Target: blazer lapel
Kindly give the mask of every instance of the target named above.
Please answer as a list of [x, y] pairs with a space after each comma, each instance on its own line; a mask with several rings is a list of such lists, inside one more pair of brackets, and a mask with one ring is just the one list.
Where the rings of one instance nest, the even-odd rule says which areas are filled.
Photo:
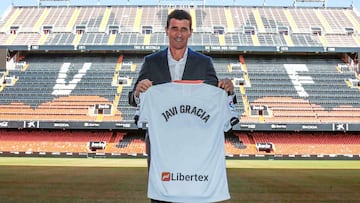
[[188, 55], [187, 57], [185, 66], [182, 78], [184, 80], [188, 79], [188, 77], [192, 75], [191, 70], [190, 66], [191, 67], [193, 66], [192, 63], [194, 59], [193, 56], [192, 50], [188, 48]]
[[167, 47], [161, 54], [160, 60], [161, 66], [161, 68], [164, 70], [160, 70], [164, 73], [164, 80], [167, 81], [171, 81], [171, 77], [168, 61], [167, 57], [168, 49]]

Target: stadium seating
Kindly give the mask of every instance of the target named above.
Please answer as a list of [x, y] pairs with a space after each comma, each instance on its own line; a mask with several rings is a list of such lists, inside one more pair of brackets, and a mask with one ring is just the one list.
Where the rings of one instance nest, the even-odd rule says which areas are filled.
[[264, 133], [258, 132], [260, 133], [254, 133], [252, 136], [255, 142], [258, 143], [264, 142], [273, 143], [275, 146], [274, 154], [297, 154], [304, 155], [345, 154], [359, 154], [360, 139], [357, 134], [347, 133], [305, 133], [288, 133], [270, 132]]
[[[100, 153], [136, 155], [145, 155], [144, 134], [136, 132], [109, 131], [86, 129], [90, 125], [108, 123], [116, 125], [133, 124], [136, 109], [128, 105], [128, 94], [133, 88], [145, 55], [167, 46], [168, 40], [164, 30], [168, 13], [178, 6], [14, 6], [0, 21], [0, 44], [7, 47], [18, 63], [27, 65], [16, 65], [2, 74], [15, 78], [10, 85], [3, 80], [0, 89], [0, 125], [0, 152], [62, 152], [89, 153], [88, 141], [107, 141], [106, 149], [96, 151]], [[214, 66], [219, 78], [231, 78], [234, 82], [238, 102], [235, 106], [242, 124], [249, 126], [287, 124], [296, 124], [300, 126], [316, 127], [323, 124], [333, 127], [325, 132], [276, 131], [267, 132], [251, 128], [226, 135], [226, 155], [231, 156], [277, 154], [296, 155], [347, 154], [360, 154], [359, 132], [330, 132], [339, 130], [348, 131], [346, 124], [360, 124], [360, 87], [351, 87], [347, 80], [360, 78], [355, 68], [337, 69], [339, 64], [349, 65], [353, 63], [346, 60], [345, 55], [360, 47], [360, 17], [355, 9], [347, 8], [278, 7], [226, 6], [181, 6], [193, 16], [193, 33], [188, 43], [191, 47], [213, 57]], [[27, 122], [58, 122], [66, 128], [69, 122], [79, 122], [81, 130], [63, 130], [60, 126], [57, 130], [33, 129], [27, 129]], [[256, 143], [274, 143], [275, 149], [269, 153], [256, 150]], [[12, 121], [16, 121], [20, 125], [10, 131]], [[96, 109], [98, 105], [111, 109]], [[337, 129], [336, 124], [346, 127]], [[47, 49], [37, 50], [39, 46]]]
[[122, 132], [96, 131], [45, 131], [47, 130], [39, 131], [0, 131], [0, 152], [30, 152], [34, 153], [38, 152], [57, 153], [92, 153], [88, 146], [89, 142], [106, 142], [106, 146], [104, 150], [97, 150], [96, 153], [122, 154], [131, 155], [143, 155], [145, 152], [145, 148], [144, 135], [140, 136], [139, 134], [129, 134]]
[[[193, 14], [194, 36], [190, 41], [190, 45], [204, 45], [267, 46], [305, 46], [314, 47], [321, 46], [348, 47], [355, 47], [360, 45], [360, 39], [358, 35], [360, 18], [354, 10], [341, 8], [300, 8], [260, 7], [244, 7], [236, 6], [232, 7], [216, 6], [204, 7], [183, 8]], [[168, 12], [173, 8], [158, 6], [98, 6], [65, 7], [59, 6], [55, 7], [30, 7], [13, 7], [9, 13], [0, 24], [2, 31], [0, 40], [9, 45], [91, 45], [166, 45], [166, 41], [157, 33], [164, 33], [165, 21]], [[145, 40], [145, 35], [150, 35], [150, 41]], [[113, 32], [115, 39], [110, 41]], [[221, 36], [226, 39], [221, 43]], [[9, 35], [12, 32], [14, 36]]]
[[[242, 133], [226, 134], [225, 148], [227, 156], [261, 155], [351, 155], [360, 154], [360, 138], [357, 133], [318, 133], [310, 132], [306, 133], [284, 132], [264, 132]], [[101, 153], [118, 154], [140, 156], [146, 155], [145, 150], [144, 133], [135, 133], [100, 131], [45, 131], [24, 131], [9, 130], [0, 132], [0, 152], [32, 152], [65, 153], [69, 152], [74, 153], [90, 153], [91, 151], [88, 146], [89, 141], [106, 141], [106, 149], [95, 151]], [[275, 145], [274, 150], [268, 153], [256, 150], [255, 143], [271, 143]]]
[[[265, 106], [269, 108], [270, 112], [265, 118], [265, 122], [299, 122], [303, 123], [310, 122], [316, 123], [341, 122], [347, 120], [347, 122], [359, 122], [358, 115], [360, 95], [357, 89], [349, 89], [344, 79], [354, 77], [354, 73], [350, 71], [345, 73], [340, 74], [336, 69], [336, 64], [341, 63], [341, 60], [337, 59], [303, 57], [271, 58], [258, 58], [245, 58], [249, 77], [251, 83], [251, 87], [245, 87], [246, 91], [246, 97], [250, 105], [255, 106]], [[243, 116], [244, 120], [250, 120]]]
[[[359, 146], [360, 148], [360, 139], [357, 133], [317, 133], [309, 132], [311, 133], [271, 132], [256, 132], [252, 133], [235, 133], [242, 142], [243, 146], [241, 147], [236, 146], [240, 142], [233, 142], [228, 138], [226, 142], [226, 150], [228, 155], [234, 156], [238, 155], [242, 156], [247, 155], [309, 155], [355, 155], [360, 153]], [[275, 146], [274, 150], [268, 153], [263, 151], [258, 151], [255, 146], [256, 143], [271, 143]]]
[[87, 131], [74, 131], [70, 132], [66, 131], [48, 131], [44, 130], [42, 131], [1, 131], [0, 134], [1, 142], [0, 151], [19, 152], [86, 152], [90, 152], [88, 146], [88, 142], [93, 141], [104, 141], [108, 143], [111, 141], [113, 134], [110, 132], [95, 131], [91, 132]]
[[[354, 74], [351, 70], [339, 73], [335, 66], [343, 61], [339, 59], [315, 57], [281, 57], [277, 58], [243, 57], [247, 70], [231, 70], [230, 64], [240, 64], [238, 57], [234, 56], [229, 58], [214, 57], [214, 66], [220, 78], [241, 79], [247, 78], [249, 84], [236, 86], [236, 94], [243, 97], [236, 106], [243, 122], [261, 122], [270, 123], [289, 122], [312, 123], [324, 123], [344, 121], [349, 122], [359, 122], [360, 116], [360, 95], [358, 89], [348, 87], [345, 80], [349, 78], [354, 78]], [[1, 111], [2, 119], [16, 120], [20, 117], [25, 120], [73, 120], [92, 121], [99, 119], [93, 109], [95, 104], [105, 104], [112, 105], [115, 111], [103, 117], [102, 121], [132, 120], [136, 110], [127, 104], [127, 94], [132, 88], [142, 62], [143, 55], [125, 55], [116, 71], [119, 56], [107, 56], [59, 57], [50, 63], [50, 58], [35, 55], [26, 57], [28, 68], [24, 70], [11, 70], [9, 75], [14, 75], [19, 78], [14, 86], [7, 86], [0, 94]], [[269, 110], [264, 115], [264, 120], [259, 120], [259, 115], [246, 112], [251, 106], [266, 106]], [[70, 88], [72, 82], [77, 86], [72, 90], [66, 90], [63, 96], [55, 92], [56, 83], [60, 79], [65, 82], [61, 88]], [[114, 77], [125, 78], [128, 84], [114, 84]], [[83, 76], [79, 74], [80, 69], [84, 68], [84, 64], [92, 64]], [[61, 72], [61, 67], [66, 63], [70, 63], [68, 72]], [[73, 81], [75, 76], [82, 77], [79, 82]], [[301, 68], [294, 71], [292, 67]], [[244, 93], [240, 92], [243, 87]]]
[[[1, 97], [0, 101], [2, 110], [1, 112], [2, 118], [12, 120], [21, 118], [25, 120], [31, 119], [44, 120], [95, 120], [96, 116], [92, 115], [91, 108], [97, 104], [107, 104], [117, 106], [115, 99], [117, 92], [118, 85], [112, 85], [118, 56], [104, 57], [87, 57], [79, 59], [78, 57], [49, 56], [54, 58], [41, 58], [29, 56], [26, 59], [30, 67], [25, 71], [11, 70], [10, 74], [15, 75], [19, 78], [15, 85], [7, 87], [0, 93]], [[120, 111], [105, 117], [105, 119], [118, 120], [121, 118]], [[60, 69], [66, 63], [70, 63], [69, 70], [64, 70]], [[90, 64], [89, 70], [84, 70], [85, 64]], [[77, 82], [77, 77], [82, 80]]]

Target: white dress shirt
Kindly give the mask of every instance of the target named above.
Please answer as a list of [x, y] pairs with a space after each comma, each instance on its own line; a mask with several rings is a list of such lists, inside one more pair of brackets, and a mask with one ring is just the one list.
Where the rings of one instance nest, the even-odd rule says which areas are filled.
[[186, 50], [183, 57], [178, 61], [173, 58], [171, 53], [169, 48], [168, 50], [167, 57], [171, 78], [173, 81], [176, 80], [181, 80], [183, 75], [186, 62], [188, 51], [188, 49], [186, 49]]

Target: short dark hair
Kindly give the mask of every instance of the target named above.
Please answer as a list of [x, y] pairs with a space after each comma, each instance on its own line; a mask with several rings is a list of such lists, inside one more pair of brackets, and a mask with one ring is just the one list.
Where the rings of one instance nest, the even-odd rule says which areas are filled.
[[192, 18], [190, 14], [186, 11], [184, 10], [176, 9], [174, 10], [168, 15], [167, 20], [167, 25], [166, 25], [168, 29], [170, 22], [170, 20], [174, 18], [174, 19], [181, 20], [189, 20], [190, 24], [190, 31], [192, 28]]

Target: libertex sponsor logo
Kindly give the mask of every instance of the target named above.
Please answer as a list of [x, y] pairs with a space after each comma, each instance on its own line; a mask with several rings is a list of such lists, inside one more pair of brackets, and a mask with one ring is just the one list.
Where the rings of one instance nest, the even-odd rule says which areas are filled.
[[162, 176], [161, 177], [162, 181], [166, 182], [173, 181], [177, 181], [194, 182], [205, 182], [209, 181], [208, 176], [208, 175], [190, 174], [184, 174], [180, 172], [176, 173], [168, 172], [162, 172]]

